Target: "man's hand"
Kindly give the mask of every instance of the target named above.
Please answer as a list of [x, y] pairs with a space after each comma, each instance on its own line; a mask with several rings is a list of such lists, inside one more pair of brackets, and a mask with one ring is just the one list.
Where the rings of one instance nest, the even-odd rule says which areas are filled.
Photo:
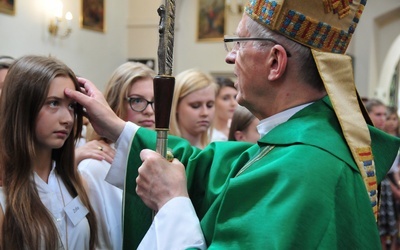
[[188, 197], [185, 169], [182, 163], [175, 159], [171, 162], [168, 161], [159, 154], [154, 151], [147, 149], [141, 151], [140, 156], [143, 162], [139, 169], [138, 168], [139, 175], [136, 180], [137, 184], [136, 191], [146, 205], [157, 212], [163, 205], [173, 198], [178, 197]]
[[81, 92], [73, 90], [67, 88], [63, 91], [67, 96], [81, 104], [86, 110], [86, 115], [94, 129], [99, 135], [107, 138], [114, 142], [117, 140], [123, 129], [125, 125], [125, 121], [119, 118], [110, 107], [105, 99], [103, 95], [95, 86], [95, 85], [88, 80], [83, 78], [78, 78], [78, 80], [81, 85]]

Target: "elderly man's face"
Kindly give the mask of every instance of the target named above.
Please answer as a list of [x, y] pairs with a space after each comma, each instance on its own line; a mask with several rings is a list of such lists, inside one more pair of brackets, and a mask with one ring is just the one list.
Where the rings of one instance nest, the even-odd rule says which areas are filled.
[[[247, 107], [249, 110], [256, 111], [263, 108], [260, 106], [265, 106], [268, 101], [268, 88], [266, 84], [267, 78], [267, 74], [269, 70], [266, 58], [270, 50], [261, 50], [254, 46], [254, 41], [243, 41], [238, 44], [235, 47], [226, 57], [226, 62], [229, 64], [234, 64], [234, 73], [237, 77], [237, 82], [234, 84], [238, 91], [236, 99], [240, 105]], [[238, 26], [236, 33], [238, 37], [254, 37], [247, 28], [248, 22], [255, 22], [246, 15], [244, 15]]]
[[0, 69], [0, 95], [3, 87], [3, 86], [6, 75], [8, 71], [8, 69]]

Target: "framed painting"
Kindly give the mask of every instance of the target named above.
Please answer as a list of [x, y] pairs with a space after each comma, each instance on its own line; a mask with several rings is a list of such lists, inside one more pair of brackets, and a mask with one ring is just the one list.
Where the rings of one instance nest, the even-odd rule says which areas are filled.
[[0, 0], [0, 13], [6, 13], [4, 14], [14, 15], [15, 13], [15, 1], [13, 0]]
[[222, 41], [223, 37], [225, 33], [225, 0], [198, 0], [198, 7], [197, 30], [197, 41]]
[[82, 11], [81, 16], [81, 24], [82, 28], [101, 32], [105, 32], [105, 15], [104, 17], [105, 9], [105, 0], [80, 0], [82, 1], [81, 10]]

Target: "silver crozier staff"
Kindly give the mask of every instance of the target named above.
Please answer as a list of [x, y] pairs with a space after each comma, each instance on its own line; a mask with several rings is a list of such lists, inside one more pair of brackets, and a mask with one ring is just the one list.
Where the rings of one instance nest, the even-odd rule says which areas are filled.
[[[158, 13], [160, 17], [159, 30], [158, 63], [159, 71], [153, 82], [154, 88], [154, 96], [155, 128], [157, 132], [156, 151], [164, 157], [168, 159], [167, 155], [167, 137], [169, 129], [169, 124], [172, 100], [175, 82], [175, 78], [172, 75], [173, 47], [174, 41], [174, 28], [175, 0], [166, 0], [158, 9]], [[128, 222], [135, 227], [127, 227], [124, 230], [123, 245], [123, 250], [128, 250], [137, 249], [142, 240], [150, 227], [155, 214], [152, 210], [148, 208], [133, 189], [132, 193], [126, 192], [125, 197], [125, 203], [135, 210], [133, 211], [124, 211], [124, 223]], [[128, 229], [133, 229], [133, 231]]]
[[158, 9], [158, 13], [160, 17], [159, 30], [158, 62], [158, 67], [159, 71], [153, 82], [154, 86], [155, 129], [157, 132], [156, 151], [166, 158], [167, 158], [167, 138], [169, 126], [171, 107], [175, 82], [175, 78], [172, 75], [173, 54], [174, 36], [175, 8], [175, 0], [165, 0], [165, 4], [162, 4]]

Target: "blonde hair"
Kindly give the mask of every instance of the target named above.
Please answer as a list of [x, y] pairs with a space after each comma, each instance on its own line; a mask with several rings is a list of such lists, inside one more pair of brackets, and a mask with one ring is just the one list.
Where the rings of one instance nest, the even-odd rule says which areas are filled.
[[[156, 73], [151, 69], [147, 66], [141, 63], [133, 62], [126, 62], [118, 67], [113, 73], [106, 86], [104, 93], [105, 98], [111, 108], [120, 118], [125, 117], [126, 113], [126, 109], [124, 107], [124, 103], [129, 93], [128, 93], [132, 85], [137, 81], [141, 79], [151, 78], [152, 79], [155, 77]], [[87, 141], [98, 139], [104, 139], [97, 135], [91, 127], [88, 127], [87, 137]]]
[[[177, 108], [181, 100], [186, 96], [190, 94], [195, 91], [211, 86], [216, 94], [218, 90], [218, 86], [213, 77], [210, 75], [197, 69], [190, 69], [180, 73], [176, 77], [173, 99], [171, 107], [170, 130], [170, 134], [182, 137], [182, 135], [178, 121], [177, 112]], [[204, 132], [201, 136], [201, 142], [200, 142], [203, 147], [207, 145], [210, 141], [210, 132], [212, 129], [210, 125], [209, 131]]]

